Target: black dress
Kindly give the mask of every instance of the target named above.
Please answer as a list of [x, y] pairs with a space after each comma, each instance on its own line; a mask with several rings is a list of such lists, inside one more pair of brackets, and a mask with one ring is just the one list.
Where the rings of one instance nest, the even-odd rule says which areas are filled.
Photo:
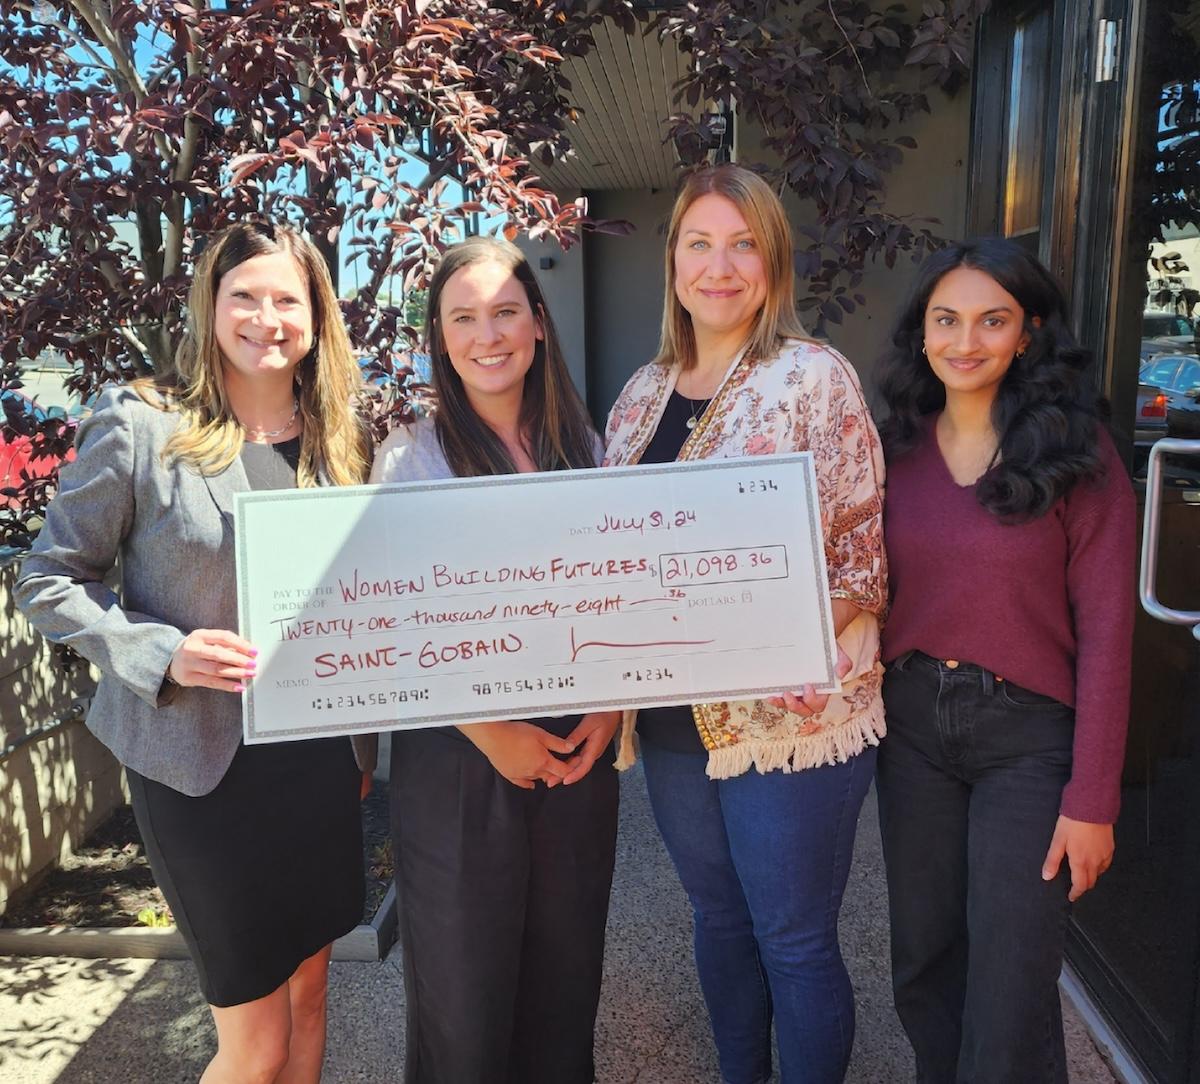
[[[227, 1007], [263, 998], [283, 984], [303, 961], [359, 923], [365, 901], [358, 771], [350, 742], [343, 737], [240, 747], [220, 784], [206, 796], [190, 797], [127, 769], [133, 807], [153, 872], [195, 962], [205, 998], [212, 1006]], [[294, 488], [299, 439], [276, 445], [246, 445], [242, 461], [252, 489]]]

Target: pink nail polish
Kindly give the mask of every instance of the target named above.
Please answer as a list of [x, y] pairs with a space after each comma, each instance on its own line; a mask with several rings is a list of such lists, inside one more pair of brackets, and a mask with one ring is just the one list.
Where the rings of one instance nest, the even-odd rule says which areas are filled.
[[245, 692], [245, 686], [241, 684], [237, 684], [235, 687], [235, 692], [240, 693]]

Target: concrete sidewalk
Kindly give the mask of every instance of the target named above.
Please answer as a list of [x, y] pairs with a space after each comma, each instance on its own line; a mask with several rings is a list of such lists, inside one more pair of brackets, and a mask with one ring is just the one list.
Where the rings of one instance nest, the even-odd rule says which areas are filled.
[[[195, 986], [190, 963], [133, 960], [79, 960], [0, 957], [0, 1084], [184, 1084], [195, 1081], [213, 1049], [212, 1023]], [[609, 931], [606, 975], [597, 1030], [597, 1078], [604, 1084], [708, 1084], [719, 1080], [712, 1043], [691, 957], [689, 909], [651, 820], [640, 770], [623, 777], [621, 828]], [[841, 922], [842, 940], [857, 996], [858, 1031], [848, 1082], [878, 1084], [913, 1080], [912, 1058], [890, 1003], [886, 908], [873, 793], [865, 808]], [[391, 1084], [400, 1080], [404, 1046], [402, 1031], [404, 993], [398, 950], [380, 964], [342, 963], [332, 967], [326, 1084]], [[1108, 1084], [1114, 1079], [1076, 1017], [1067, 1013], [1068, 1047], [1072, 1084]]]

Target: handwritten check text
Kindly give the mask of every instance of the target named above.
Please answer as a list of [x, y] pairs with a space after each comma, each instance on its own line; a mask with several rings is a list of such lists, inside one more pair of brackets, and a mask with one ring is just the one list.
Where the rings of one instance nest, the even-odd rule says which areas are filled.
[[394, 485], [241, 493], [236, 500], [240, 633], [259, 647], [258, 674], [243, 699], [247, 743], [497, 719], [515, 719], [626, 707], [744, 699], [813, 683], [821, 690], [837, 690], [836, 655], [814, 474], [807, 452], [783, 456]]

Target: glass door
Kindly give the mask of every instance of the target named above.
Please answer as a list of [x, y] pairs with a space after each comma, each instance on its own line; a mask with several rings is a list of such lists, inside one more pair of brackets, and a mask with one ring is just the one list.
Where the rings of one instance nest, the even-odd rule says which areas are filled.
[[[1163, 436], [1200, 436], [1200, 185], [1200, 2], [1196, 0], [1112, 0], [1095, 4], [1088, 21], [1090, 82], [1083, 96], [1084, 136], [1081, 154], [1073, 303], [1081, 330], [1103, 363], [1101, 378], [1112, 407], [1112, 428], [1130, 468], [1143, 513], [1148, 449]], [[1196, 1033], [1200, 916], [1200, 647], [1187, 628], [1160, 623], [1139, 610], [1133, 649], [1133, 693], [1116, 858], [1112, 869], [1074, 909], [1069, 960], [1096, 1000], [1155, 1079], [1173, 1082], [1198, 1080]], [[1159, 591], [1163, 601], [1179, 609], [1200, 610], [1200, 459], [1168, 459], [1159, 551]]]
[[[981, 23], [974, 92], [971, 230], [1012, 236], [1038, 253], [1068, 290], [1075, 329], [1097, 357], [1097, 382], [1112, 406], [1111, 427], [1144, 507], [1146, 459], [1151, 445], [1166, 436], [1200, 436], [1200, 0], [999, 0]], [[1155, 621], [1139, 610], [1133, 648], [1133, 694], [1116, 859], [1110, 872], [1074, 909], [1067, 959], [1090, 995], [1152, 1079], [1173, 1084], [1200, 1081], [1197, 993], [1200, 958], [1200, 648], [1188, 629]], [[1200, 458], [1167, 460], [1159, 552], [1158, 597], [1177, 610], [1200, 610]], [[1123, 572], [1135, 584], [1137, 569]]]

